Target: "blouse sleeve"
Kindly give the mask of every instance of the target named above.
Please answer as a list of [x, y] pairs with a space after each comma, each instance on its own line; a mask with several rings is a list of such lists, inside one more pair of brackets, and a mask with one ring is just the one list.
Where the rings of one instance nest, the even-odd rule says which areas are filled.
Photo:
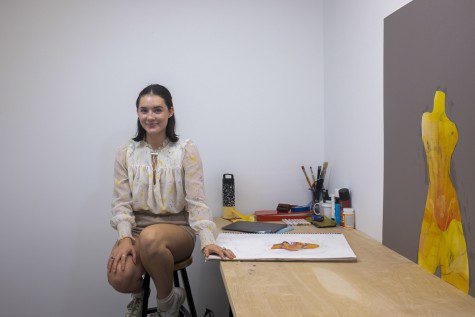
[[123, 147], [118, 152], [116, 156], [114, 170], [114, 183], [112, 199], [112, 210], [111, 208], [112, 217], [110, 221], [111, 226], [118, 231], [119, 239], [127, 237], [133, 238], [130, 230], [136, 225], [131, 205], [132, 197], [126, 164], [126, 157], [127, 147]]
[[189, 221], [191, 228], [197, 232], [200, 238], [201, 244], [201, 249], [210, 244], [215, 244], [214, 232], [216, 228], [216, 226], [212, 219], [212, 216], [205, 202], [204, 182], [202, 162], [197, 148], [192, 141], [188, 141], [185, 147], [185, 151], [183, 161], [185, 192], [185, 198], [187, 205], [187, 209], [189, 213]]

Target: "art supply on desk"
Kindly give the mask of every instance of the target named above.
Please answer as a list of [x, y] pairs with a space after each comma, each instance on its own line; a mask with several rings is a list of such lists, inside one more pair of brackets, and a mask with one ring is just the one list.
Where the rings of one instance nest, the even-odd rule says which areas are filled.
[[330, 203], [320, 203], [318, 204], [320, 209], [320, 214], [328, 218], [331, 218], [332, 216], [332, 204]]
[[294, 205], [282, 203], [279, 203], [276, 209], [279, 212], [289, 212], [293, 206], [294, 207], [296, 206]]
[[351, 198], [350, 193], [348, 188], [341, 188], [339, 191], [339, 196], [340, 202], [343, 208], [351, 208]]
[[354, 228], [355, 226], [355, 216], [354, 209], [352, 208], [343, 208], [343, 221], [342, 221], [344, 225], [342, 225], [346, 228]]
[[[234, 260], [226, 259], [224, 261], [338, 261], [355, 262], [357, 258], [343, 234], [248, 234], [220, 233], [216, 240], [216, 244], [223, 247], [231, 249], [236, 256]], [[305, 249], [294, 252], [289, 252], [286, 250], [272, 249], [272, 245], [284, 242], [293, 243], [298, 242], [303, 243], [316, 244], [320, 246], [315, 249]], [[210, 255], [207, 260], [221, 260], [219, 256]]]
[[313, 199], [314, 203], [319, 202], [324, 190], [324, 185], [325, 177], [328, 166], [328, 162], [323, 162], [323, 167], [319, 166], [318, 168], [317, 179], [311, 186], [312, 193], [313, 195]]
[[320, 222], [324, 221], [324, 216], [319, 214], [313, 214], [311, 218], [312, 220], [312, 224], [313, 222], [313, 221]]
[[335, 220], [337, 225], [340, 226], [341, 224], [341, 211], [340, 209], [341, 205], [339, 203], [339, 199], [336, 199], [335, 208]]
[[315, 214], [319, 214], [329, 218], [332, 218], [331, 213], [331, 206], [332, 206], [330, 202], [322, 202], [314, 204], [313, 209], [313, 210]]
[[254, 215], [245, 215], [237, 211], [236, 209], [232, 208], [231, 211], [235, 216], [236, 217], [228, 220], [230, 220], [234, 222], [237, 221], [248, 221], [252, 222], [256, 220], [255, 219]]
[[319, 228], [323, 228], [336, 227], [336, 221], [330, 218], [329, 218], [322, 216], [320, 216], [324, 218], [320, 221], [317, 221], [312, 219], [311, 222], [313, 225]]
[[282, 222], [290, 226], [302, 226], [309, 225], [312, 224], [305, 219], [283, 219]]
[[312, 184], [309, 179], [304, 166], [302, 164], [301, 168], [305, 176], [305, 177], [310, 189], [312, 188]]
[[310, 211], [310, 210], [309, 206], [296, 206], [292, 207], [290, 211], [293, 212], [303, 212]]
[[317, 179], [315, 177], [312, 166], [310, 166], [310, 169], [313, 182], [315, 182]]
[[341, 222], [341, 226], [345, 226], [344, 222], [343, 211], [344, 208], [351, 208], [351, 201], [349, 189], [345, 188], [341, 188], [338, 192], [339, 193], [340, 207], [341, 217], [340, 215]]
[[235, 187], [234, 178], [233, 174], [223, 174], [222, 183], [222, 191], [223, 207], [222, 218], [227, 219], [231, 219], [235, 217], [232, 211], [235, 207]]
[[249, 233], [273, 233], [277, 232], [282, 229], [288, 226], [285, 224], [269, 223], [257, 222], [239, 221], [222, 227], [223, 230], [236, 231], [244, 232]]
[[325, 161], [322, 166], [322, 168], [320, 176], [321, 179], [325, 179], [326, 174], [328, 166], [328, 162]]
[[331, 218], [334, 219], [335, 219], [335, 206], [336, 200], [335, 195], [332, 194], [330, 197], [331, 203]]
[[321, 178], [316, 181], [312, 190], [313, 198], [314, 198], [314, 202], [319, 202], [321, 198], [323, 189], [323, 185], [324, 179], [321, 179]]
[[310, 217], [311, 217], [312, 213], [311, 211], [305, 212], [297, 212], [279, 213], [278, 211], [274, 210], [259, 210], [261, 211], [256, 211], [254, 212], [254, 216], [256, 221], [281, 221], [284, 219], [304, 219]]

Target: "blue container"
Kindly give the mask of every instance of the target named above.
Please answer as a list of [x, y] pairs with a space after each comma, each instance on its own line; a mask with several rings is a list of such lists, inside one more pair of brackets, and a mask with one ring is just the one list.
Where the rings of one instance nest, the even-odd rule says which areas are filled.
[[340, 213], [341, 205], [337, 203], [335, 205], [335, 220], [337, 225], [340, 226], [341, 224], [341, 215]]
[[310, 211], [310, 207], [308, 206], [296, 206], [291, 208], [291, 212], [301, 212]]

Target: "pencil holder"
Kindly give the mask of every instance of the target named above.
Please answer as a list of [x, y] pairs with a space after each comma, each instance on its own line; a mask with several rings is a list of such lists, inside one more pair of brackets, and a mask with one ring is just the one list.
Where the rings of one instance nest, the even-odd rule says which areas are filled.
[[222, 188], [223, 206], [222, 218], [226, 219], [230, 219], [234, 218], [233, 210], [235, 209], [235, 189], [234, 178], [233, 174], [223, 174], [222, 184]]
[[322, 183], [320, 179], [319, 181], [315, 182], [311, 188], [310, 188], [312, 195], [312, 207], [315, 203], [319, 203], [322, 192]]

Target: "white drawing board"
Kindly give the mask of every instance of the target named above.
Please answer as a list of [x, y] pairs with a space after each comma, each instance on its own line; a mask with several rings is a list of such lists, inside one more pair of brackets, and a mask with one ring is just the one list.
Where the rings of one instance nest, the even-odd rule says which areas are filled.
[[[221, 233], [217, 238], [216, 242], [219, 246], [227, 248], [233, 251], [236, 256], [234, 260], [241, 261], [340, 261], [355, 262], [357, 258], [343, 234], [249, 234]], [[296, 251], [290, 251], [283, 249], [272, 249], [272, 245], [284, 242], [285, 241], [317, 244], [320, 246], [315, 249], [304, 249]], [[210, 255], [207, 260], [221, 260], [218, 256]]]

